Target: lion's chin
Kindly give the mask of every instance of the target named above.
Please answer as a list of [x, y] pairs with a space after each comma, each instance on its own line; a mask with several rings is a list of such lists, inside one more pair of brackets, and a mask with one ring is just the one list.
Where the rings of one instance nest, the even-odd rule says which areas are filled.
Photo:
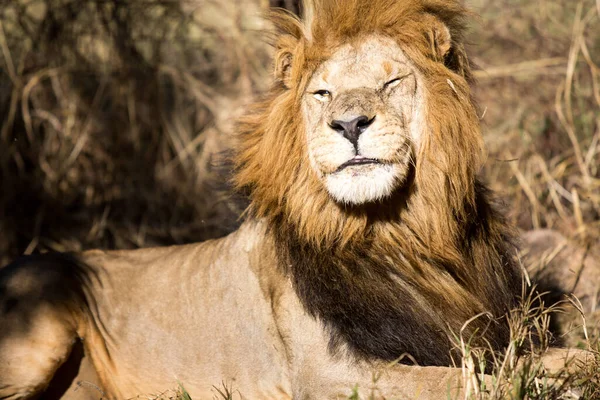
[[378, 201], [390, 196], [403, 180], [406, 174], [406, 168], [399, 165], [391, 164], [368, 164], [347, 167], [334, 173], [329, 174], [325, 176], [325, 185], [328, 192], [337, 202], [347, 204], [359, 205]]

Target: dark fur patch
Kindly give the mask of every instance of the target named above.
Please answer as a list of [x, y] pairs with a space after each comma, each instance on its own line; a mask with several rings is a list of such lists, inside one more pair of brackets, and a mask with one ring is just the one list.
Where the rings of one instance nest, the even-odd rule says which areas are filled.
[[[409, 353], [418, 364], [428, 366], [450, 365], [455, 352], [449, 336], [458, 333], [463, 324], [478, 312], [489, 312], [493, 318], [481, 317], [472, 323], [466, 332], [476, 338], [474, 344], [483, 344], [486, 339], [495, 350], [501, 350], [508, 344], [509, 330], [505, 314], [515, 303], [521, 287], [520, 273], [514, 262], [514, 248], [509, 236], [496, 234], [496, 225], [503, 225], [502, 216], [491, 206], [485, 186], [477, 185], [476, 206], [469, 214], [469, 221], [462, 221], [462, 263], [469, 265], [485, 262], [491, 265], [469, 267], [453, 265], [451, 261], [428, 259], [424, 256], [414, 255], [399, 243], [395, 253], [381, 254], [374, 238], [367, 238], [359, 244], [353, 242], [346, 247], [318, 248], [303, 241], [292, 226], [279, 219], [274, 231], [282, 268], [291, 277], [295, 290], [308, 312], [325, 323], [331, 334], [331, 350], [344, 343], [358, 356], [367, 359], [395, 360]], [[457, 284], [481, 303], [482, 310], [475, 306], [468, 310], [457, 308], [453, 297], [423, 289], [414, 277], [427, 270], [436, 271]], [[490, 272], [490, 276], [476, 277], [464, 276], [456, 271], [465, 271], [469, 274]], [[406, 356], [399, 362], [411, 364], [412, 360]], [[477, 287], [482, 277], [486, 283], [485, 287]], [[402, 224], [394, 221], [389, 224]]]
[[[477, 182], [476, 175], [485, 160], [478, 116], [470, 91], [471, 73], [462, 42], [467, 12], [459, 1], [451, 0], [311, 0], [304, 4], [313, 6], [312, 19], [303, 22], [285, 13], [274, 14], [273, 18], [278, 34], [275, 44], [275, 64], [287, 67], [276, 70], [274, 86], [263, 102], [256, 103], [240, 121], [237, 151], [235, 158], [235, 187], [248, 193], [250, 204], [247, 215], [265, 220], [274, 234], [281, 266], [291, 279], [298, 295], [307, 311], [324, 322], [331, 334], [332, 349], [343, 343], [357, 355], [367, 359], [394, 360], [408, 352], [421, 365], [449, 365], [452, 354], [452, 337], [461, 334], [474, 345], [488, 343], [497, 351], [508, 343], [509, 331], [505, 314], [514, 305], [521, 288], [520, 270], [516, 266], [511, 230], [492, 204], [486, 188]], [[407, 190], [383, 202], [366, 206], [349, 207], [336, 203], [313, 171], [306, 153], [301, 100], [313, 72], [341, 45], [360, 42], [374, 33], [394, 39], [420, 73], [427, 95], [423, 139], [415, 153], [413, 176], [402, 187]], [[435, 44], [435, 31], [444, 27], [449, 30], [452, 44], [443, 61]]]

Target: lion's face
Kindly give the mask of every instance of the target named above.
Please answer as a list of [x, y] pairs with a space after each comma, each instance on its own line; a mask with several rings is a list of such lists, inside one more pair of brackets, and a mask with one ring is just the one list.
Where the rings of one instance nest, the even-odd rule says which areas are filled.
[[311, 165], [331, 196], [339, 203], [362, 204], [379, 200], [388, 196], [403, 185], [412, 167], [422, 134], [422, 122], [419, 114], [423, 100], [419, 74], [397, 43], [390, 39], [374, 35], [359, 44], [348, 44], [341, 47], [314, 72], [303, 96], [303, 116], [306, 128], [307, 150]]

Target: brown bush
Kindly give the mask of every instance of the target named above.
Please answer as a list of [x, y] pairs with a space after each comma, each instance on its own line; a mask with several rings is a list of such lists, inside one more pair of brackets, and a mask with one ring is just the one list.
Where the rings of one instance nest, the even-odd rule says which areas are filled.
[[[262, 31], [266, 26], [259, 13], [271, 4], [299, 12], [298, 0], [187, 0], [180, 2], [164, 0], [18, 0], [0, 0], [0, 48], [3, 60], [0, 72], [0, 191], [0, 259], [6, 260], [19, 254], [49, 249], [74, 250], [91, 247], [120, 248], [195, 241], [222, 235], [235, 227], [241, 207], [214, 187], [225, 180], [217, 174], [221, 150], [228, 148], [232, 124], [245, 101], [264, 87], [271, 58]], [[591, 240], [598, 238], [600, 214], [600, 120], [600, 11], [595, 0], [569, 1], [474, 0], [469, 3], [482, 18], [473, 24], [471, 58], [479, 66], [477, 92], [490, 156], [485, 173], [491, 185], [506, 197], [513, 221], [522, 228], [550, 227]]]
[[269, 65], [269, 54], [261, 33], [265, 23], [260, 17], [260, 1], [225, 2], [206, 0], [179, 2], [155, 0], [124, 1], [118, 0], [40, 0], [24, 1], [2, 0], [0, 4], [0, 44], [4, 64], [0, 71], [0, 236], [0, 262], [21, 254], [50, 249], [61, 251], [94, 247], [123, 248], [195, 241], [223, 235], [235, 227], [240, 208], [215, 187], [224, 180], [216, 172], [220, 152], [227, 148], [232, 124], [240, 107], [255, 91], [263, 86], [265, 70]]
[[511, 213], [515, 223], [524, 229], [541, 228], [558, 229], [569, 235], [575, 234], [597, 239], [600, 231], [600, 150], [598, 143], [600, 136], [600, 8], [595, 0], [578, 1], [562, 0], [531, 2], [520, 0], [477, 0], [472, 2], [481, 17], [480, 23], [475, 25], [471, 36], [473, 61], [482, 69], [476, 74], [479, 82], [476, 92], [482, 111], [483, 124], [490, 155], [486, 170], [489, 183], [509, 200]]

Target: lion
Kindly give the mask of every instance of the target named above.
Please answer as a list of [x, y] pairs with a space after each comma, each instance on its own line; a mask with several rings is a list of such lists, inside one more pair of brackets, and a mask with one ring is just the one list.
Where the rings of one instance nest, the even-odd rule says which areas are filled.
[[466, 9], [454, 0], [314, 0], [304, 2], [304, 21], [280, 11], [271, 16], [277, 30], [273, 89], [240, 120], [233, 167], [235, 187], [248, 196], [249, 204], [242, 226], [228, 237], [190, 245], [123, 251], [94, 251], [26, 257], [0, 270], [0, 399], [56, 398], [69, 399], [117, 399], [159, 395], [181, 383], [194, 399], [213, 398], [215, 385], [224, 382], [246, 399], [317, 399], [346, 397], [355, 392], [361, 396], [438, 399], [461, 392], [461, 370], [450, 367], [459, 355], [452, 343], [457, 334], [501, 351], [510, 338], [506, 313], [517, 304], [522, 278], [515, 256], [514, 235], [477, 173], [485, 157], [476, 109], [470, 93], [471, 70], [462, 44]]

